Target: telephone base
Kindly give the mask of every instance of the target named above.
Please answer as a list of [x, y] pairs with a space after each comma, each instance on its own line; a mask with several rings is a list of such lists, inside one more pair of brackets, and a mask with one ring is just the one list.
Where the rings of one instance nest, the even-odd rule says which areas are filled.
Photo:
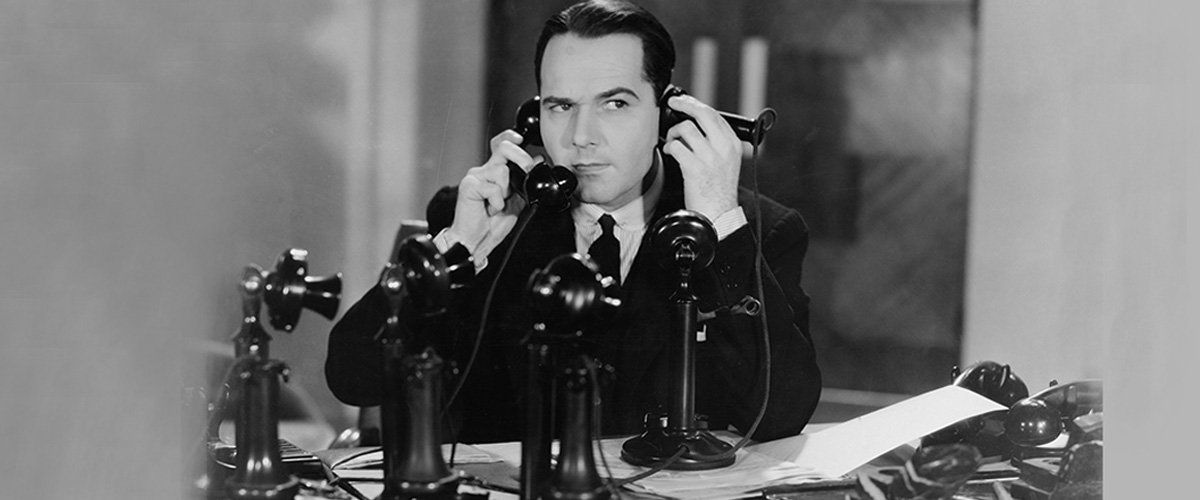
[[720, 459], [712, 459], [717, 455], [725, 453], [732, 449], [731, 445], [717, 438], [706, 430], [689, 430], [649, 429], [640, 435], [629, 439], [622, 445], [621, 459], [633, 465], [651, 467], [660, 464], [675, 455], [681, 447], [688, 449], [679, 459], [665, 468], [669, 470], [710, 470], [730, 466], [736, 461], [733, 455]]
[[300, 490], [300, 480], [294, 476], [289, 475], [283, 482], [276, 484], [250, 484], [240, 483], [231, 479], [225, 482], [226, 496], [231, 500], [276, 499], [294, 499]]

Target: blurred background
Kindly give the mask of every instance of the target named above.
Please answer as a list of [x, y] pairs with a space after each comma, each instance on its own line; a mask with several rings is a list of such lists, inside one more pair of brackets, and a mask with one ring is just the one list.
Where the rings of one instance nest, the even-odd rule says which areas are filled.
[[[196, 409], [182, 405], [184, 388], [202, 386], [210, 358], [233, 353], [229, 339], [242, 319], [236, 283], [247, 263], [269, 268], [286, 247], [307, 248], [312, 274], [344, 273], [343, 311], [375, 282], [402, 219], [422, 219], [428, 196], [485, 159], [487, 138], [509, 126], [517, 103], [536, 93], [532, 71], [534, 41], [543, 19], [571, 2], [495, 0], [108, 2], [0, 0], [0, 409], [0, 432], [9, 450], [0, 477], [41, 498], [177, 497]], [[1148, 427], [1146, 407], [1171, 398], [1170, 382], [1187, 368], [1172, 353], [1197, 353], [1195, 337], [1182, 335], [1184, 310], [1197, 275], [1183, 256], [1187, 239], [1184, 163], [1196, 153], [1184, 140], [1199, 113], [1183, 93], [1193, 68], [1182, 63], [1181, 19], [1155, 3], [1093, 5], [1089, 2], [930, 0], [713, 0], [643, 2], [672, 31], [680, 58], [674, 81], [718, 108], [750, 115], [769, 105], [781, 114], [756, 162], [761, 190], [802, 212], [813, 232], [803, 285], [812, 297], [812, 333], [825, 377], [827, 405], [876, 406], [949, 383], [951, 367], [985, 359], [1007, 363], [1035, 390], [1057, 381], [1104, 377], [1115, 422]], [[273, 332], [272, 355], [289, 363], [299, 405], [322, 422], [313, 444], [354, 423], [357, 411], [338, 402], [326, 388], [322, 370], [330, 322], [308, 311], [294, 333]], [[1128, 440], [1129, 457], [1148, 442]], [[742, 181], [753, 174], [747, 157]]]

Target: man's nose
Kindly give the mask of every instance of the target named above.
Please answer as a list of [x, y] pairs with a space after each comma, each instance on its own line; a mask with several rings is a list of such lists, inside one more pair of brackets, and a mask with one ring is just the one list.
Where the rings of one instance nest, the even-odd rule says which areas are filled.
[[573, 117], [572, 132], [571, 138], [573, 146], [580, 148], [585, 148], [594, 146], [598, 143], [600, 136], [598, 125], [594, 112], [586, 107], [580, 106], [576, 111]]

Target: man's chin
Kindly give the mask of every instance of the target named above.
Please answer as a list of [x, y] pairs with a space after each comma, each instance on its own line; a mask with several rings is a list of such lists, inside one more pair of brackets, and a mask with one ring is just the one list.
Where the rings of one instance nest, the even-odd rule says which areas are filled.
[[609, 201], [609, 198], [605, 196], [597, 190], [588, 188], [585, 184], [581, 182], [579, 187], [576, 192], [576, 196], [580, 202], [591, 204], [602, 205]]

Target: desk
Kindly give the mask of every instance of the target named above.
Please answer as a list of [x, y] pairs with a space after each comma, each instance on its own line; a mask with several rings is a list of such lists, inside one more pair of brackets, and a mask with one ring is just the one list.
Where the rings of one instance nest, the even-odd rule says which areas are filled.
[[[472, 483], [468, 491], [478, 492], [486, 491], [493, 500], [517, 500], [520, 448], [520, 443], [499, 443], [486, 445], [474, 445], [475, 448], [500, 457], [504, 461], [484, 464], [462, 464], [454, 468], [480, 481]], [[776, 485], [764, 489], [761, 484], [742, 484], [741, 493], [732, 492], [723, 498], [759, 497], [769, 500], [816, 500], [833, 499], [844, 500], [855, 491], [856, 481], [855, 474], [843, 479], [815, 481], [801, 484]], [[912, 447], [906, 445], [882, 456], [855, 471], [870, 474], [880, 475], [895, 471], [912, 455]], [[991, 483], [1011, 481], [1015, 477], [995, 477], [995, 476], [974, 481], [963, 488], [955, 499], [997, 499]], [[366, 498], [374, 499], [384, 490], [382, 482], [376, 479], [371, 481], [352, 480], [346, 481]], [[675, 498], [640, 489], [622, 489], [621, 496], [626, 499], [648, 499]], [[607, 458], [611, 465], [630, 466], [623, 464], [613, 464], [612, 445], [618, 445], [627, 438], [604, 440]], [[673, 471], [672, 475], [712, 475], [715, 471], [693, 472]], [[597, 465], [602, 476], [609, 477], [598, 456]], [[737, 437], [729, 433], [718, 433], [719, 437], [729, 440]], [[686, 494], [680, 498], [698, 498], [694, 492]], [[487, 485], [493, 488], [479, 489], [476, 485]], [[613, 472], [616, 477], [626, 477], [625, 474]], [[739, 462], [745, 458], [744, 454], [739, 454]]]
[[[704, 471], [664, 471], [626, 486], [650, 497], [667, 497], [688, 500], [724, 500], [756, 496], [782, 500], [786, 499], [844, 497], [862, 485], [872, 489], [875, 483], [863, 477], [890, 479], [913, 455], [915, 443], [911, 441], [952, 423], [1004, 407], [973, 392], [954, 386], [947, 386], [909, 399], [841, 424], [810, 425], [804, 434], [749, 446], [738, 452], [737, 460], [731, 467]], [[460, 470], [482, 479], [479, 484], [494, 486], [496, 499], [513, 495], [518, 487], [520, 442], [470, 446], [480, 465], [461, 466]], [[621, 446], [627, 437], [600, 440], [595, 462], [603, 477], [630, 478], [645, 470], [620, 461]], [[376, 468], [371, 481], [346, 481], [365, 494], [358, 497], [374, 498], [382, 491], [383, 471]], [[963, 498], [995, 498], [996, 491], [988, 495], [988, 483], [984, 488], [973, 487], [964, 491]], [[719, 431], [713, 434], [731, 443], [741, 439], [732, 433]], [[345, 464], [339, 460], [328, 459], [335, 469]], [[382, 461], [382, 455], [376, 450], [375, 465]], [[1015, 479], [1016, 473], [1008, 473], [1007, 479]]]

